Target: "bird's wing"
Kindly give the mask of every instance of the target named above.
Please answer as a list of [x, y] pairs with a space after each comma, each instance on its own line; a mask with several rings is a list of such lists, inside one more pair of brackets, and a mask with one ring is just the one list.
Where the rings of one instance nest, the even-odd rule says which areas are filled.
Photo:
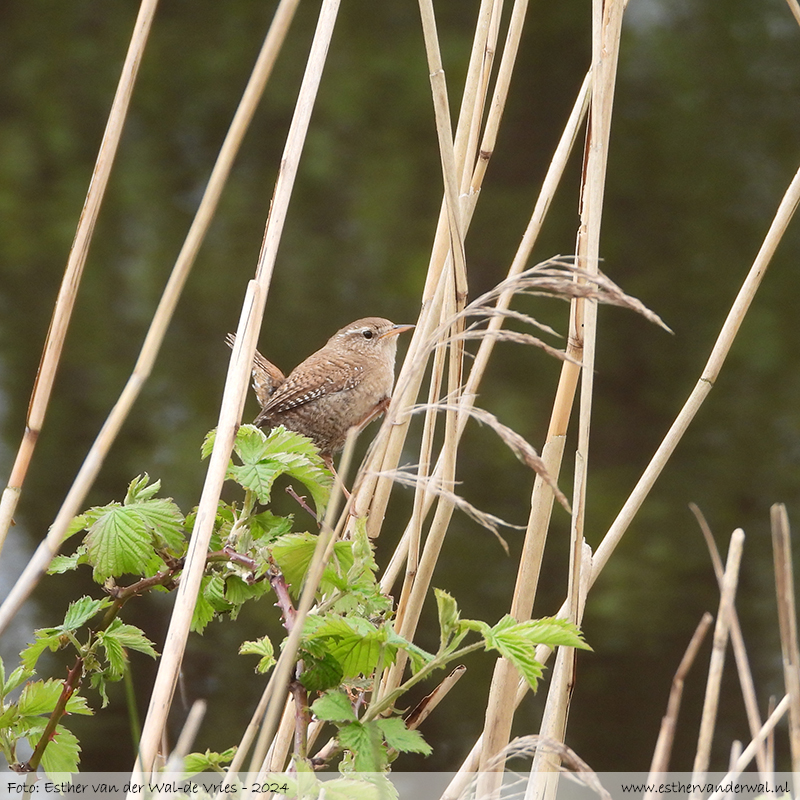
[[[281, 370], [256, 350], [254, 354], [252, 369], [252, 384], [260, 406], [263, 408], [268, 402], [278, 386], [286, 379]], [[226, 337], [226, 342], [232, 350], [235, 342], [235, 334], [229, 333]]]
[[360, 383], [363, 377], [363, 368], [355, 366], [346, 360], [323, 352], [319, 352], [312, 355], [297, 367], [274, 392], [256, 420], [257, 423], [275, 414], [283, 412], [312, 401], [320, 397], [352, 389]]

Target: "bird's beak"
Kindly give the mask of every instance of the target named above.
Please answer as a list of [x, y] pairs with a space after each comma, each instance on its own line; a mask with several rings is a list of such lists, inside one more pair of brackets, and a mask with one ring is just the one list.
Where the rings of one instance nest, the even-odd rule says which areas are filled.
[[397, 324], [380, 336], [381, 339], [391, 337], [402, 333], [412, 329], [416, 326], [412, 324]]

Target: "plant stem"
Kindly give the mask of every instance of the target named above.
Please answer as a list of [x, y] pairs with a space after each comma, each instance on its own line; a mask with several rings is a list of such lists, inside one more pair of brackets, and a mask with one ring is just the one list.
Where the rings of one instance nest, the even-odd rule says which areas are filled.
[[81, 682], [84, 661], [82, 656], [78, 656], [74, 666], [69, 672], [64, 682], [62, 692], [39, 740], [30, 759], [19, 768], [19, 772], [35, 772], [38, 768], [46, 747], [54, 735], [58, 724], [66, 712], [66, 706], [73, 694], [78, 688]]

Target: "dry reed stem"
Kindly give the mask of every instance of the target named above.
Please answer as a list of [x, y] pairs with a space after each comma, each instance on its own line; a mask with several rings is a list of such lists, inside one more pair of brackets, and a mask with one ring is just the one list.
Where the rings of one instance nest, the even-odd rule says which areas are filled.
[[712, 650], [699, 732], [697, 749], [693, 767], [692, 784], [701, 784], [708, 770], [712, 743], [716, 722], [726, 650], [729, 638], [730, 622], [734, 605], [745, 533], [740, 529], [736, 529], [731, 537], [726, 565], [724, 573], [719, 606], [715, 627]]
[[789, 736], [793, 773], [800, 774], [800, 650], [798, 646], [797, 618], [790, 530], [787, 512], [784, 504], [776, 504], [771, 507], [771, 521], [778, 614], [785, 685], [787, 694], [790, 698], [789, 719]]
[[0, 634], [41, 578], [60, 547], [67, 527], [80, 508], [145, 381], [149, 376], [179, 298], [219, 202], [220, 197], [245, 133], [254, 114], [273, 66], [286, 35], [299, 0], [281, 0], [251, 75], [224, 141], [191, 226], [161, 298], [132, 373], [91, 448], [46, 538], [0, 609]]
[[[800, 201], [800, 169], [795, 174], [780, 203], [766, 236], [725, 320], [700, 378], [651, 460], [594, 554], [590, 587], [596, 581], [693, 419], [713, 386], [774, 253]], [[468, 774], [476, 769], [483, 743], [481, 734], [443, 796], [449, 800], [458, 796]], [[528, 691], [527, 685], [520, 682], [513, 700], [513, 708], [517, 706]], [[537, 660], [544, 664], [549, 656], [549, 648], [537, 648]], [[567, 612], [567, 607], [565, 602], [556, 614], [561, 617]], [[558, 471], [546, 461], [552, 475]], [[547, 444], [543, 450], [543, 456], [547, 455]]]
[[737, 295], [720, 332], [701, 376], [650, 462], [603, 539], [595, 554], [592, 582], [597, 578], [630, 524], [694, 417], [713, 387], [740, 327], [779, 243], [800, 202], [800, 170], [797, 171], [783, 197], [760, 249]]
[[[27, 415], [25, 432], [14, 462], [7, 486], [0, 500], [0, 553], [3, 547], [45, 416], [65, 339], [82, 276], [96, 222], [105, 192], [122, 132], [139, 67], [157, 6], [158, 0], [142, 0], [124, 62], [82, 211], [57, 297], [32, 392]], [[0, 633], [6, 626], [0, 622]]]
[[[258, 262], [255, 281], [251, 281], [236, 333], [236, 344], [233, 351], [223, 394], [217, 431], [184, 569], [143, 729], [140, 753], [135, 770], [138, 775], [151, 770], [161, 732], [165, 726], [189, 630], [192, 615], [205, 564], [205, 555], [213, 528], [217, 505], [228, 464], [236, 430], [241, 418], [258, 331], [260, 327], [286, 213], [339, 6], [339, 0], [323, 0], [318, 23], [279, 170]], [[281, 675], [286, 666], [285, 656], [292, 655], [290, 643], [293, 636], [299, 637], [302, 625], [299, 621], [297, 628], [290, 633], [286, 648], [279, 659], [272, 677]], [[270, 706], [267, 718], [277, 713]]]
[[[686, 649], [674, 676], [670, 690], [666, 712], [662, 720], [656, 745], [654, 749], [647, 784], [659, 783], [659, 776], [668, 773], [672, 749], [685, 681], [713, 620], [713, 615], [705, 611]], [[648, 792], [645, 796], [645, 800], [654, 800], [658, 793]]]
[[789, 7], [791, 12], [798, 24], [800, 24], [800, 3], [798, 3], [798, 0], [787, 0]]
[[[730, 626], [730, 634], [751, 737], [755, 737], [762, 725], [757, 696], [744, 640], [736, 608], [734, 607], [731, 614]], [[689, 506], [697, 520], [707, 545], [718, 585], [722, 589], [724, 569], [712, 532], [700, 509], [693, 502]], [[760, 773], [765, 776], [767, 769], [767, 761], [764, 749], [757, 751], [756, 757]]]
[[410, 729], [417, 729], [427, 718], [455, 685], [463, 676], [466, 670], [466, 666], [460, 665], [453, 669], [447, 677], [443, 679], [435, 689], [423, 698], [411, 712], [405, 718], [406, 726]]
[[[767, 779], [771, 784], [774, 779], [775, 765], [775, 739], [774, 730], [769, 732], [764, 745], [766, 752], [767, 769], [766, 771]], [[774, 713], [777, 704], [777, 700], [774, 695], [770, 695], [768, 702], [767, 713], [767, 719]]]
[[[718, 783], [723, 786], [735, 780], [747, 767], [752, 760], [755, 754], [789, 708], [790, 697], [785, 695], [773, 712], [767, 719], [757, 735], [744, 750], [734, 766]], [[710, 795], [706, 800], [721, 800], [724, 793], [718, 790]]]
[[[591, 274], [598, 273], [601, 223], [621, 25], [624, 6], [622, 1], [604, 3], [597, 0], [593, 3], [593, 59], [594, 85], [592, 94], [584, 178], [581, 188], [581, 224], [578, 237], [578, 264]], [[596, 304], [579, 300], [571, 305], [569, 354], [582, 360], [580, 408], [573, 503], [568, 601], [571, 619], [579, 624], [585, 597], [581, 597], [584, 542], [583, 538], [590, 425], [592, 404], [597, 311]], [[560, 741], [564, 737], [572, 685], [572, 656], [565, 655], [559, 681], [551, 681], [541, 734]], [[486, 734], [481, 761], [484, 765], [493, 754], [492, 748], [509, 739], [512, 716], [507, 701], [501, 707], [487, 709]], [[556, 406], [572, 406], [577, 378], [576, 368], [564, 363]], [[552, 796], [555, 786], [544, 778], [530, 789], [543, 797]], [[507, 700], [513, 686], [513, 671], [505, 670], [500, 674], [509, 682], [506, 688], [498, 688], [498, 695]], [[535, 765], [538, 770], [547, 769], [540, 757]], [[532, 532], [535, 537], [546, 537], [546, 530]], [[565, 433], [568, 414], [562, 418]]]
[[202, 699], [198, 699], [193, 702], [180, 733], [174, 749], [167, 760], [164, 772], [180, 772], [183, 767], [183, 760], [190, 750], [194, 742], [207, 709], [207, 702]]
[[[442, 205], [423, 295], [420, 318], [398, 380], [402, 390], [395, 392], [393, 407], [375, 441], [367, 466], [373, 476], [362, 481], [358, 489], [355, 507], [358, 516], [369, 512], [368, 533], [373, 537], [378, 535], [392, 486], [391, 481], [381, 480], [374, 476], [385, 470], [392, 470], [397, 466], [407, 430], [407, 424], [403, 424], [403, 411], [416, 401], [423, 374], [415, 360], [422, 343], [441, 319], [444, 284], [441, 278], [448, 265], [449, 234], [445, 222], [445, 204]], [[475, 154], [466, 151], [470, 140], [469, 131], [473, 129], [477, 106], [483, 107], [484, 97], [478, 93], [478, 84], [495, 46], [496, 26], [492, 21], [500, 14], [490, 4], [491, 0], [483, 0], [480, 10], [458, 125], [456, 131], [455, 147], [456, 167], [462, 169], [462, 177], [475, 161]], [[462, 196], [462, 237], [465, 233], [471, 220], [480, 184], [472, 186], [469, 193]], [[498, 125], [504, 104], [504, 98], [493, 104], [490, 113]], [[510, 72], [507, 55], [504, 50], [500, 68]], [[484, 81], [482, 87], [484, 94], [488, 85]]]

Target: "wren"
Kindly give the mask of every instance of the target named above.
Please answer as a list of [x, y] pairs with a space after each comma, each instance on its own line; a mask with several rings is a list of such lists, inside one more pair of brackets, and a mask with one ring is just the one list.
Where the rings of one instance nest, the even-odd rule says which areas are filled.
[[388, 406], [393, 386], [398, 334], [411, 329], [414, 325], [397, 325], [384, 318], [370, 317], [355, 321], [336, 332], [324, 346], [306, 359], [284, 378], [283, 373], [256, 350], [253, 365], [253, 385], [262, 408], [254, 423], [265, 428], [272, 428], [280, 425], [309, 437], [319, 449], [323, 458], [330, 464], [333, 453], [343, 448], [349, 429], [360, 429], [382, 414]]

